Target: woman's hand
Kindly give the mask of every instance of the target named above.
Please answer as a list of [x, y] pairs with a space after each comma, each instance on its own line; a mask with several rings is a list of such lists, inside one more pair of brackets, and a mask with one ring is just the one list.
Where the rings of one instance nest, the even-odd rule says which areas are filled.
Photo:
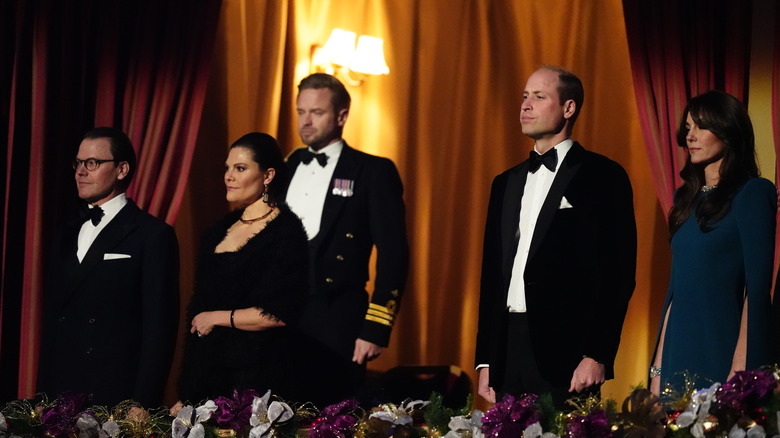
[[193, 319], [191, 325], [190, 333], [196, 334], [199, 336], [205, 336], [209, 334], [218, 323], [218, 318], [219, 312], [215, 311], [209, 311], [205, 312], [202, 312], [196, 315]]

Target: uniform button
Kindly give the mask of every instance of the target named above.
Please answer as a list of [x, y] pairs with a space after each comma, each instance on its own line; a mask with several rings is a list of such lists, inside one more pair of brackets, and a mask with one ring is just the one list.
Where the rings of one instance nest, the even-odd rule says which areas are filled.
[[326, 283], [330, 283], [329, 284], [334, 282], [335, 281], [331, 278], [329, 277], [325, 279]]
[[96, 320], [94, 319], [96, 318], [91, 318], [88, 320], [89, 324], [94, 324]]
[[58, 322], [63, 322], [67, 319], [66, 318], [65, 316], [61, 316], [58, 318]]
[[354, 238], [354, 235], [351, 233], [346, 233], [346, 235], [345, 236], [350, 239]]
[[339, 261], [343, 261], [344, 259], [345, 258], [341, 255], [337, 255], [336, 258]]

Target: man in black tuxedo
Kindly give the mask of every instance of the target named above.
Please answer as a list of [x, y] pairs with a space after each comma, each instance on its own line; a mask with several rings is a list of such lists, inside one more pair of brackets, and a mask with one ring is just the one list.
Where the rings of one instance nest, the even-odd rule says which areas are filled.
[[[332, 75], [316, 73], [300, 81], [297, 102], [298, 124], [301, 140], [309, 147], [297, 149], [287, 158], [292, 177], [286, 197], [288, 205], [302, 220], [310, 239], [311, 269], [310, 296], [301, 319], [301, 330], [310, 340], [304, 360], [310, 360], [314, 369], [307, 370], [312, 378], [310, 400], [320, 403], [338, 401], [351, 394], [364, 380], [366, 362], [378, 356], [387, 346], [407, 277], [408, 257], [402, 182], [395, 166], [389, 159], [374, 156], [352, 149], [342, 139], [342, 132], [349, 113], [350, 97], [344, 86]], [[376, 272], [373, 292], [369, 301], [366, 285], [369, 275], [369, 260], [374, 246], [376, 250]]]
[[147, 407], [160, 406], [171, 362], [178, 325], [178, 244], [172, 227], [138, 208], [125, 194], [136, 168], [136, 157], [131, 142], [125, 134], [113, 128], [95, 128], [84, 136], [73, 164], [79, 197], [84, 201], [82, 218], [66, 224], [57, 235], [53, 243], [51, 261], [47, 269], [43, 301], [43, 326], [38, 377], [38, 391], [53, 397], [65, 391], [92, 394], [92, 403], [111, 406], [123, 400], [132, 399]]
[[520, 118], [523, 133], [536, 141], [529, 159], [496, 177], [492, 186], [485, 231], [476, 360], [480, 375], [478, 393], [490, 402], [496, 402], [496, 394], [550, 393], [560, 409], [572, 395], [597, 393], [604, 380], [611, 378], [626, 310], [635, 285], [636, 231], [630, 182], [624, 169], [614, 161], [585, 149], [569, 138], [584, 98], [582, 83], [575, 75], [559, 67], [540, 68], [529, 78], [523, 94]]

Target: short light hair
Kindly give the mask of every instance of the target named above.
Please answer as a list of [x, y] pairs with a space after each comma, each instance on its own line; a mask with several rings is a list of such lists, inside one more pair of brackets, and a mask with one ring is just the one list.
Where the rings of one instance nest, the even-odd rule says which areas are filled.
[[333, 94], [331, 102], [335, 111], [337, 112], [343, 109], [350, 109], [351, 97], [343, 84], [338, 79], [331, 75], [324, 73], [314, 73], [303, 79], [298, 86], [299, 93], [305, 89], [321, 89], [325, 88], [331, 90]]

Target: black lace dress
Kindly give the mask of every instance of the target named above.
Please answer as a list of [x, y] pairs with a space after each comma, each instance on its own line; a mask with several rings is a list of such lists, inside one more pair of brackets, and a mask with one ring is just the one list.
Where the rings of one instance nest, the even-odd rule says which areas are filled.
[[187, 330], [195, 315], [203, 311], [226, 310], [257, 307], [285, 322], [288, 326], [253, 332], [218, 326], [208, 335], [201, 337], [187, 332], [181, 374], [179, 380], [179, 396], [181, 401], [193, 403], [220, 396], [231, 396], [234, 389], [255, 389], [262, 394], [269, 389], [275, 394], [290, 400], [296, 399], [297, 366], [295, 362], [296, 348], [299, 344], [295, 331], [290, 328], [298, 315], [308, 286], [308, 241], [300, 220], [285, 206], [280, 206], [280, 214], [236, 252], [214, 253], [215, 248], [224, 238], [229, 227], [238, 220], [242, 211], [233, 212], [204, 234], [199, 255], [195, 289], [187, 314]]

